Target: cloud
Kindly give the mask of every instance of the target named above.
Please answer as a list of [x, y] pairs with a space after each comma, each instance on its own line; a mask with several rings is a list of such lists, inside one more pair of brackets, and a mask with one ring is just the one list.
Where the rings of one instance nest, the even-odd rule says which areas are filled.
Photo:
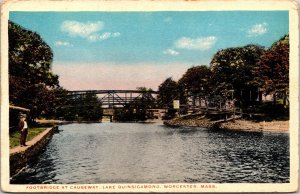
[[268, 30], [267, 28], [268, 24], [266, 23], [259, 23], [261, 24], [256, 24], [250, 27], [247, 32], [247, 36], [250, 37], [254, 37], [265, 34], [265, 32], [266, 34]]
[[180, 53], [173, 49], [168, 49], [164, 51], [163, 50], [163, 54], [169, 55], [176, 56]]
[[61, 28], [62, 31], [67, 33], [71, 36], [75, 36], [73, 37], [79, 36], [85, 38], [83, 37], [87, 37], [92, 34], [102, 30], [104, 26], [104, 23], [101, 21], [91, 22], [89, 21], [85, 23], [76, 21], [67, 20], [62, 23]]
[[93, 42], [106, 40], [106, 39], [119, 37], [121, 35], [120, 32], [106, 32], [100, 33], [104, 28], [104, 22], [100, 21], [93, 22], [87, 21], [89, 22], [80, 22], [73, 20], [65, 20], [61, 25], [61, 31], [67, 33], [69, 36], [74, 37], [79, 37], [87, 39], [89, 41]]
[[92, 34], [87, 37], [88, 40], [93, 42], [97, 41], [101, 41], [111, 38], [115, 38], [120, 36], [122, 34], [119, 32], [115, 32], [113, 33], [109, 32], [105, 32], [101, 34]]
[[207, 50], [209, 49], [216, 43], [217, 39], [215, 36], [210, 36], [206, 37], [202, 37], [196, 38], [195, 39], [187, 37], [183, 37], [179, 39], [175, 42], [175, 46], [176, 48], [192, 50]]
[[55, 46], [61, 47], [59, 46], [70, 47], [74, 46], [70, 43], [65, 41], [57, 41], [53, 44], [55, 44]]

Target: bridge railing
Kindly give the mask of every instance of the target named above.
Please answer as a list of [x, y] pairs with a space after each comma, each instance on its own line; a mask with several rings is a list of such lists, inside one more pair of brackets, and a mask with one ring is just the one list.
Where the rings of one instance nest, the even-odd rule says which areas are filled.
[[151, 95], [156, 95], [159, 93], [156, 91], [150, 91], [130, 90], [83, 90], [77, 91], [70, 91], [68, 92], [68, 96], [75, 97], [72, 99], [71, 97], [70, 101], [75, 100], [77, 100], [78, 97], [82, 97], [86, 95], [91, 94], [98, 95], [99, 99], [102, 104], [102, 106], [108, 106], [112, 107], [117, 106], [124, 106], [130, 104], [131, 102], [136, 101], [144, 103], [151, 101], [155, 104], [155, 98]]

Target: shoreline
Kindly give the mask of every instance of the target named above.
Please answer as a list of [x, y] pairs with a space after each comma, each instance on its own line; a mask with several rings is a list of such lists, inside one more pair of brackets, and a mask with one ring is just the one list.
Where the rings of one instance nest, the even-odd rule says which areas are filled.
[[[256, 121], [243, 119], [239, 118], [234, 121], [230, 120], [226, 121], [222, 120], [211, 120], [206, 118], [202, 116], [203, 117], [198, 117], [187, 119], [177, 118], [170, 120], [162, 120], [156, 119], [152, 120], [140, 121], [140, 123], [162, 123], [167, 126], [174, 127], [196, 127], [207, 128], [213, 130], [233, 131], [250, 132], [259, 132], [282, 133], [289, 133], [289, 120], [284, 120], [262, 121], [258, 122]], [[84, 121], [79, 122], [77, 121], [68, 121], [48, 120], [44, 120], [44, 122], [52, 122], [58, 125], [68, 124], [75, 123], [89, 123]], [[43, 123], [41, 120], [38, 122]]]
[[289, 120], [284, 121], [274, 120], [269, 122], [265, 121], [256, 122], [252, 120], [238, 119], [234, 121], [231, 120], [229, 121], [220, 120], [216, 121], [212, 121], [208, 119], [201, 118], [185, 119], [176, 118], [176, 119], [164, 121], [164, 125], [172, 127], [198, 127], [207, 128], [213, 130], [233, 131], [248, 132], [257, 132], [264, 133], [262, 132], [277, 133], [289, 133]]
[[264, 121], [259, 122], [255, 122], [250, 120], [237, 120], [234, 122], [230, 121], [228, 122], [220, 123], [220, 125], [218, 126], [220, 130], [236, 131], [253, 132], [260, 132], [279, 133], [289, 133], [289, 121], [280, 121], [276, 120], [268, 122]]
[[[48, 120], [44, 119], [42, 120], [37, 120], [38, 123], [43, 124], [51, 123], [55, 125], [60, 125], [76, 123], [103, 123], [110, 122], [110, 120], [94, 121], [71, 121], [55, 120]], [[159, 119], [147, 119], [149, 120], [141, 121], [113, 121], [112, 123], [143, 123], [163, 123], [163, 120]]]
[[21, 169], [27, 165], [27, 163], [35, 159], [43, 149], [48, 142], [52, 137], [52, 136], [57, 129], [57, 125], [46, 129], [31, 140], [26, 142], [27, 146], [25, 147], [18, 146], [9, 149], [9, 161], [10, 167], [9, 171], [10, 173], [10, 177], [11, 177], [18, 173]]

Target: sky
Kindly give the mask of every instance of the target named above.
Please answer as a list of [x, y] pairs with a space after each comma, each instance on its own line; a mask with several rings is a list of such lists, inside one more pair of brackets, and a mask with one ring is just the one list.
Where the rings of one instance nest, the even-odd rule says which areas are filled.
[[208, 65], [216, 52], [221, 49], [244, 46], [248, 44], [257, 44], [267, 47], [288, 33], [289, 25], [288, 11], [200, 11], [194, 12], [174, 11], [172, 12], [10, 12], [9, 19], [27, 29], [38, 33], [52, 49], [54, 54], [52, 69], [55, 74], [59, 75], [60, 85], [69, 90], [108, 89], [135, 89], [142, 86], [156, 90], [161, 83], [168, 77], [178, 80], [190, 67], [198, 65]]

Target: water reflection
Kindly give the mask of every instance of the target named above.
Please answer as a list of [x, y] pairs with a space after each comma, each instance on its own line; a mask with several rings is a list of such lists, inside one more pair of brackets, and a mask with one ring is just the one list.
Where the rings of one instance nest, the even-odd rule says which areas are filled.
[[37, 161], [31, 164], [21, 173], [12, 179], [10, 183], [110, 183], [155, 183], [178, 182], [213, 182], [217, 183], [244, 182], [254, 183], [273, 182], [289, 182], [289, 147], [288, 134], [263, 134], [228, 132], [214, 132], [206, 129], [184, 128], [174, 128], [166, 127], [160, 124], [126, 123], [99, 123], [95, 124], [74, 124], [59, 126], [60, 132], [55, 134]]

